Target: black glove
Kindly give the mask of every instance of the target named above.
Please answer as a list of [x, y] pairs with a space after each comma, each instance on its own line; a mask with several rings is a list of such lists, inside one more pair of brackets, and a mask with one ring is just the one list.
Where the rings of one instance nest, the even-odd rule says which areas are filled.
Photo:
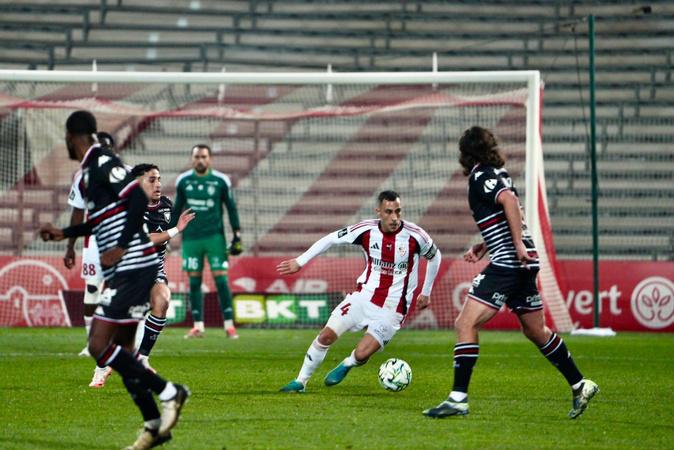
[[241, 240], [240, 236], [236, 235], [232, 238], [229, 248], [229, 254], [233, 256], [240, 255], [243, 251], [242, 243]]

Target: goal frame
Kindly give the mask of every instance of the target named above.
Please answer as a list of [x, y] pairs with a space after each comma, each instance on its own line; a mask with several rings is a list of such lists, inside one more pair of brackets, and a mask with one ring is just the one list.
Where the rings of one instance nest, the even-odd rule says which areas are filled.
[[571, 331], [573, 326], [560, 289], [558, 278], [555, 274], [555, 253], [548, 210], [543, 166], [541, 118], [541, 93], [542, 85], [539, 70], [505, 71], [413, 72], [355, 72], [341, 73], [337, 72], [315, 73], [291, 72], [235, 73], [154, 72], [93, 71], [0, 70], [0, 82], [46, 82], [71, 83], [92, 83], [93, 92], [97, 83], [124, 84], [133, 83], [160, 83], [189, 85], [193, 84], [232, 85], [275, 84], [296, 85], [323, 84], [329, 92], [331, 85], [359, 84], [384, 85], [400, 85], [480, 83], [524, 83], [527, 89], [526, 112], [525, 178], [525, 218], [531, 230], [542, 260], [539, 283], [543, 286], [544, 298], [557, 331]]

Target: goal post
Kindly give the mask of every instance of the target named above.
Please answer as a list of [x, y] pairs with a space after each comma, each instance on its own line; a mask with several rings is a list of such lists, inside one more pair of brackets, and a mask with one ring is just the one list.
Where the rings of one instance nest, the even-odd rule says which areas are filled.
[[[58, 265], [65, 246], [36, 241], [35, 228], [44, 220], [66, 225], [70, 214], [65, 199], [75, 165], [66, 161], [63, 141], [65, 117], [76, 109], [90, 109], [99, 120], [99, 129], [112, 133], [118, 150], [127, 163], [156, 162], [161, 168], [166, 192], [173, 195], [176, 176], [189, 168], [189, 150], [193, 144], [206, 143], [212, 147], [214, 168], [230, 175], [238, 200], [246, 252], [240, 257], [231, 259], [230, 282], [239, 306], [237, 321], [248, 325], [316, 326], [339, 297], [352, 288], [363, 263], [357, 252], [339, 248], [315, 259], [297, 276], [284, 279], [275, 275], [275, 262], [295, 256], [323, 234], [373, 216], [374, 199], [380, 190], [394, 189], [401, 194], [405, 218], [424, 227], [440, 246], [444, 262], [434, 288], [432, 307], [424, 313], [412, 312], [407, 327], [451, 327], [471, 278], [484, 266], [464, 264], [460, 253], [480, 237], [467, 209], [466, 182], [457, 163], [457, 141], [463, 131], [474, 124], [492, 128], [500, 142], [516, 185], [521, 189], [526, 216], [542, 260], [539, 283], [553, 328], [567, 332], [573, 327], [560, 290], [546, 196], [541, 135], [541, 84], [539, 71], [324, 73], [191, 73], [42, 71], [0, 70], [0, 144], [5, 155], [0, 161], [0, 257], [10, 262], [31, 258], [52, 264], [57, 272], [68, 275], [67, 284], [77, 279]], [[0, 324], [7, 323], [2, 314], [15, 317], [19, 312], [3, 312], [3, 299], [29, 297], [37, 282], [27, 273], [0, 283]], [[186, 292], [186, 283], [179, 268], [180, 252], [175, 250], [169, 258], [173, 291]], [[214, 289], [206, 274], [205, 287]]]

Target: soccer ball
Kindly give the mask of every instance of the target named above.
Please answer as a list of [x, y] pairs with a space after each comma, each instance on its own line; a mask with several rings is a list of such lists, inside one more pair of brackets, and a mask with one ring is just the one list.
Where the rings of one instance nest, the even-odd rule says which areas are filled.
[[384, 389], [396, 392], [401, 391], [407, 387], [412, 381], [412, 371], [410, 366], [406, 361], [395, 358], [391, 358], [386, 361], [380, 366], [378, 374], [380, 384]]

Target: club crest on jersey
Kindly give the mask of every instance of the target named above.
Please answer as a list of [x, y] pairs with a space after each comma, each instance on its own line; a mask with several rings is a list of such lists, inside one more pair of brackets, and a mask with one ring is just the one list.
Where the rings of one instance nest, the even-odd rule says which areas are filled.
[[170, 222], [171, 214], [170, 210], [167, 210], [163, 212], [164, 217], [167, 222]]
[[484, 192], [487, 193], [491, 192], [496, 186], [497, 182], [497, 180], [495, 179], [489, 179], [484, 182]]
[[122, 181], [126, 176], [127, 172], [125, 168], [121, 166], [116, 166], [111, 169], [109, 176], [109, 181], [112, 183], [116, 183]]
[[407, 253], [407, 247], [403, 244], [401, 244], [398, 248], [398, 252], [401, 256], [405, 256]]
[[211, 185], [210, 184], [207, 188], [207, 192], [209, 196], [210, 196], [214, 195], [215, 191], [215, 187]]

